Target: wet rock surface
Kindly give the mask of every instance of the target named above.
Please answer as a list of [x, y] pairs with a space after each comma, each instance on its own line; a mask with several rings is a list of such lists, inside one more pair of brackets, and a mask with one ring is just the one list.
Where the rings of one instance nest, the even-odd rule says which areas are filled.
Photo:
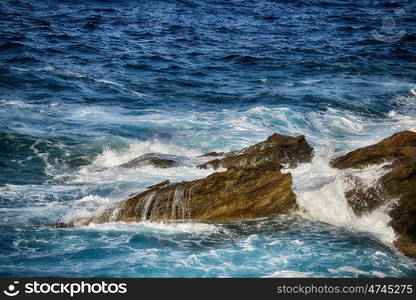
[[242, 168], [259, 166], [264, 164], [277, 165], [286, 165], [293, 167], [302, 162], [309, 162], [312, 158], [313, 150], [306, 141], [304, 136], [292, 137], [274, 133], [264, 141], [257, 144], [238, 151], [234, 151], [227, 153], [221, 153], [224, 158], [210, 161], [199, 166], [202, 168], [212, 168], [216, 169], [221, 168]]
[[178, 156], [158, 153], [149, 153], [144, 155], [143, 155], [123, 164], [116, 166], [122, 168], [136, 168], [151, 165], [155, 167], [162, 168], [178, 167], [186, 164], [186, 158]]
[[370, 165], [383, 163], [387, 162], [385, 175], [381, 176], [373, 186], [366, 186], [356, 178], [353, 184], [354, 188], [350, 191], [346, 193], [347, 200], [357, 214], [363, 214], [371, 211], [386, 203], [391, 205], [389, 213], [392, 219], [390, 225], [396, 232], [398, 236], [394, 244], [400, 250], [405, 254], [412, 257], [416, 257], [416, 132], [404, 131], [387, 138], [376, 144], [368, 147], [358, 149], [336, 159], [332, 163], [333, 167], [341, 169], [352, 168], [363, 168]]
[[[200, 166], [202, 168], [226, 168], [226, 171], [214, 173], [205, 178], [188, 182], [172, 183], [165, 181], [149, 187], [147, 190], [129, 198], [123, 202], [119, 208], [110, 209], [97, 218], [87, 218], [56, 226], [86, 225], [91, 222], [99, 223], [113, 221], [120, 221], [131, 222], [148, 220], [157, 221], [185, 219], [219, 221], [228, 221], [263, 217], [273, 214], [286, 213], [296, 208], [296, 197], [292, 190], [292, 177], [290, 173], [281, 173], [283, 165], [293, 166], [311, 160], [313, 150], [308, 144], [303, 136], [292, 137], [274, 134], [265, 141], [250, 147], [224, 154], [210, 153], [206, 156], [226, 155], [223, 159], [216, 159]], [[153, 158], [153, 155], [146, 157], [146, 162]], [[138, 161], [141, 163], [143, 156]]]
[[154, 187], [144, 192], [130, 198], [125, 201], [120, 208], [105, 214], [97, 220], [98, 222], [117, 221], [133, 222], [146, 220], [157, 221], [184, 219], [219, 221], [227, 221], [262, 217], [276, 213], [284, 213], [296, 207], [296, 201], [295, 196], [291, 189], [292, 181], [290, 174], [283, 174], [278, 170], [274, 170], [259, 168], [251, 168], [247, 169], [230, 169], [226, 171], [215, 173], [203, 179], [193, 181]]

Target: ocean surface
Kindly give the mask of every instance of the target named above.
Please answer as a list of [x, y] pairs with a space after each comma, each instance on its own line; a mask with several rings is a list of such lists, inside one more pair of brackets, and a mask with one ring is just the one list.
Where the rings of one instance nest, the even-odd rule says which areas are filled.
[[[6, 0], [0, 2], [0, 276], [165, 277], [416, 277], [416, 260], [405, 257], [391, 246], [395, 237], [385, 207], [358, 218], [353, 214], [343, 195], [347, 187], [342, 172], [328, 167], [331, 159], [353, 149], [372, 144], [400, 130], [416, 130], [416, 5], [414, 1], [292, 0], [227, 1], [201, 0], [107, 1], [52, 1]], [[317, 151], [314, 160], [293, 170], [294, 188], [301, 211], [292, 215], [227, 223], [176, 222], [166, 223], [112, 223], [56, 230], [52, 224], [98, 214], [130, 195], [166, 179], [173, 182], [204, 177], [213, 172], [189, 166], [161, 169], [149, 166], [127, 169], [114, 167], [144, 154], [152, 152], [192, 157], [211, 151], [231, 151], [260, 142], [274, 132], [290, 135], [304, 135]], [[383, 172], [378, 165], [355, 173], [371, 183]]]

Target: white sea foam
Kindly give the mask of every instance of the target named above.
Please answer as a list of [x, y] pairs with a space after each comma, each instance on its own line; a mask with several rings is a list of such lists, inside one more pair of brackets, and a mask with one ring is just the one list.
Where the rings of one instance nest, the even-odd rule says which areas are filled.
[[311, 163], [303, 164], [294, 169], [288, 170], [292, 173], [294, 184], [294, 190], [297, 196], [297, 203], [304, 212], [305, 216], [312, 219], [360, 231], [370, 232], [386, 244], [391, 244], [395, 238], [395, 234], [392, 228], [388, 226], [390, 219], [387, 213], [387, 207], [381, 207], [368, 214], [363, 215], [359, 217], [355, 214], [345, 198], [345, 192], [351, 188], [350, 184], [346, 179], [347, 174], [357, 176], [364, 180], [364, 183], [371, 185], [385, 172], [381, 166], [373, 166], [360, 170], [338, 170], [330, 167], [328, 160], [331, 151], [327, 149], [318, 151]]
[[[130, 89], [126, 87], [122, 84], [106, 79], [100, 78], [96, 78], [89, 75], [86, 75], [82, 74], [66, 69], [58, 68], [50, 65], [45, 67], [37, 69], [35, 71], [39, 72], [40, 71], [44, 71], [58, 74], [76, 78], [83, 79], [87, 79], [95, 81], [95, 82], [105, 84], [112, 85], [118, 88], [121, 92], [131, 93], [137, 96], [142, 97], [145, 95], [143, 94], [138, 92]], [[22, 69], [19, 71], [34, 71], [30, 69], [29, 69]]]
[[416, 131], [416, 88], [411, 88], [409, 94], [396, 96], [393, 100], [393, 103], [399, 108], [396, 110], [392, 110], [387, 113], [388, 118], [393, 121], [393, 127], [396, 131], [405, 129], [409, 130]]
[[102, 79], [95, 79], [93, 80], [99, 83], [103, 83], [113, 85], [120, 87], [122, 87], [122, 85], [118, 83], [108, 80]]
[[211, 169], [202, 169], [195, 167], [183, 167], [161, 168], [150, 166], [143, 166], [143, 167], [132, 169], [123, 168], [100, 170], [91, 169], [87, 167], [83, 167], [78, 174], [69, 181], [72, 183], [93, 183], [100, 184], [123, 183], [131, 182], [136, 183], [135, 191], [160, 182], [167, 179], [173, 182], [196, 179], [205, 177], [211, 174], [215, 170]]
[[77, 229], [91, 230], [110, 231], [144, 232], [152, 232], [170, 234], [184, 233], [199, 234], [211, 234], [221, 232], [223, 233], [227, 231], [219, 225], [210, 224], [206, 223], [190, 222], [149, 222], [145, 221], [143, 222], [112, 222], [101, 224], [91, 223], [87, 226], [78, 227]]
[[[374, 143], [395, 132], [407, 129], [416, 130], [416, 119], [402, 110], [391, 111], [385, 119], [375, 119], [356, 114], [348, 114], [344, 111], [329, 109], [324, 112], [298, 111], [294, 108], [282, 106], [260, 106], [245, 110], [225, 110], [217, 112], [205, 112], [189, 111], [184, 119], [184, 113], [176, 112], [170, 113], [160, 110], [142, 111], [143, 115], [128, 114], [121, 108], [59, 104], [57, 110], [71, 112], [62, 118], [70, 121], [85, 122], [98, 122], [138, 124], [144, 123], [156, 128], [167, 126], [189, 130], [190, 136], [181, 138], [179, 147], [176, 142], [146, 141], [129, 141], [130, 145], [127, 149], [106, 148], [88, 167], [81, 167], [79, 171], [69, 183], [74, 184], [84, 183], [98, 185], [132, 182], [136, 184], [135, 192], [161, 180], [168, 179], [173, 182], [204, 177], [210, 174], [213, 170], [203, 170], [188, 166], [163, 169], [146, 166], [138, 169], [104, 170], [127, 162], [144, 154], [153, 152], [192, 157], [201, 155], [203, 146], [219, 152], [233, 150], [259, 142], [274, 132], [293, 135], [305, 134], [308, 141], [315, 145], [334, 146], [346, 151]], [[308, 217], [334, 224], [366, 231], [371, 231], [389, 244], [394, 238], [393, 231], [386, 225], [389, 219], [382, 207], [371, 214], [360, 218], [356, 217], [346, 203], [344, 192], [348, 187], [341, 171], [330, 168], [327, 159], [335, 154], [330, 151], [321, 155], [317, 155], [312, 163], [303, 165], [292, 171], [294, 178], [294, 187], [298, 196], [299, 205], [307, 212]], [[3, 102], [7, 106], [22, 108], [24, 102]], [[413, 96], [408, 96], [403, 102], [410, 107], [415, 100]], [[364, 179], [375, 178], [361, 170]], [[58, 176], [51, 171], [48, 164], [47, 174]]]

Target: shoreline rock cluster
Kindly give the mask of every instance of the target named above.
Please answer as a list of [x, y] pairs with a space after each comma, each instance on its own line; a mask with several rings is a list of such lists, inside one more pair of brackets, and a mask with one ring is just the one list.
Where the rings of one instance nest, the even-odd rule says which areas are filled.
[[[196, 167], [202, 168], [225, 169], [200, 179], [187, 182], [171, 183], [167, 180], [149, 187], [144, 191], [123, 201], [120, 207], [108, 210], [98, 217], [86, 218], [65, 223], [57, 223], [56, 227], [66, 227], [114, 221], [134, 222], [147, 220], [154, 221], [189, 219], [205, 221], [227, 221], [258, 218], [276, 214], [288, 213], [297, 209], [296, 196], [292, 189], [292, 176], [289, 172], [283, 173], [282, 169], [287, 166], [293, 168], [302, 163], [311, 162], [313, 155], [313, 149], [307, 142], [304, 136], [292, 137], [275, 133], [262, 142], [238, 151], [223, 153], [212, 152], [203, 155], [204, 158], [214, 158]], [[362, 169], [369, 166], [384, 163], [385, 173], [374, 185], [369, 186], [356, 177], [349, 178], [354, 185], [353, 189], [346, 192], [345, 196], [350, 206], [357, 215], [369, 213], [387, 203], [392, 203], [389, 213], [392, 219], [389, 225], [395, 230], [397, 237], [394, 245], [407, 256], [416, 257], [416, 132], [404, 131], [385, 139], [374, 145], [355, 150], [330, 162], [333, 168], [342, 169]], [[150, 164], [156, 167], [166, 168], [180, 165], [183, 160], [179, 157], [147, 154], [121, 166], [132, 167]]]
[[[296, 208], [296, 197], [292, 190], [292, 177], [290, 173], [282, 173], [281, 169], [286, 165], [293, 167], [300, 163], [312, 161], [313, 150], [306, 141], [304, 136], [292, 137], [274, 134], [266, 140], [258, 144], [240, 150], [227, 153], [221, 153], [222, 159], [217, 158], [197, 167], [202, 168], [226, 168], [225, 171], [214, 173], [205, 178], [187, 182], [173, 183], [165, 181], [150, 187], [145, 191], [129, 198], [122, 203], [121, 207], [107, 210], [100, 216], [96, 218], [87, 218], [64, 224], [60, 223], [58, 226], [86, 225], [92, 222], [99, 223], [114, 221], [132, 222], [137, 221], [158, 221], [188, 219], [210, 221], [230, 221], [263, 217], [273, 214], [286, 213]], [[217, 156], [217, 154], [209, 153], [208, 156]]]

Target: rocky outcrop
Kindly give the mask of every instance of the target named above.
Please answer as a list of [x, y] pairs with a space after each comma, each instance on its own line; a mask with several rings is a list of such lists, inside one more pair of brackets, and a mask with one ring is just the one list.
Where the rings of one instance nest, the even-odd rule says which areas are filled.
[[224, 154], [225, 158], [214, 160], [200, 167], [205, 168], [209, 166], [227, 168], [226, 171], [214, 173], [205, 178], [192, 181], [172, 184], [167, 181], [151, 186], [145, 191], [129, 198], [123, 202], [119, 208], [107, 210], [104, 214], [96, 218], [88, 218], [65, 224], [58, 224], [58, 226], [84, 225], [93, 222], [99, 223], [111, 221], [123, 221], [128, 222], [148, 220], [157, 221], [185, 219], [219, 221], [228, 221], [264, 217], [272, 214], [285, 213], [296, 208], [296, 197], [292, 190], [292, 177], [290, 173], [282, 173], [281, 170], [284, 164], [292, 166], [311, 160], [313, 149], [308, 145], [303, 136], [291, 137], [275, 134], [265, 141], [245, 149]]
[[216, 169], [221, 168], [227, 168], [236, 167], [240, 168], [251, 167], [255, 167], [263, 164], [278, 165], [287, 165], [291, 167], [295, 166], [300, 162], [311, 161], [313, 150], [306, 141], [304, 136], [293, 137], [281, 135], [275, 133], [262, 142], [244, 149], [227, 153], [220, 153], [225, 157], [221, 159], [216, 159], [200, 165], [201, 168], [212, 168]]
[[117, 166], [123, 168], [133, 168], [142, 167], [147, 165], [151, 165], [155, 167], [162, 168], [178, 167], [185, 164], [185, 158], [179, 156], [163, 154], [159, 153], [149, 153], [144, 155], [143, 155], [125, 163]]
[[374, 185], [369, 187], [364, 185], [356, 178], [354, 178], [354, 188], [346, 193], [347, 199], [356, 213], [361, 214], [368, 212], [382, 205], [392, 201], [395, 203], [389, 213], [392, 219], [390, 223], [391, 227], [396, 231], [398, 237], [394, 244], [400, 250], [405, 254], [409, 256], [416, 257], [416, 132], [406, 131], [395, 134], [374, 145], [356, 150], [336, 159], [332, 163], [333, 167], [341, 169], [352, 168], [363, 168], [370, 165], [389, 162], [386, 166], [386, 174], [381, 177]]

